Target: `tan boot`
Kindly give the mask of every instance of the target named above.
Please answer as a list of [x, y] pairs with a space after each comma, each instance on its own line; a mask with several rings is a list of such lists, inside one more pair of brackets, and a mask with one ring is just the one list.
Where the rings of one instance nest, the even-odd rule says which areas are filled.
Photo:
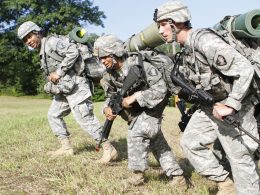
[[187, 188], [187, 185], [185, 177], [182, 175], [178, 175], [180, 176], [174, 176], [170, 179], [169, 184], [170, 186], [175, 187]]
[[225, 181], [221, 182], [218, 182], [218, 190], [217, 195], [236, 195], [236, 194], [233, 182], [228, 176]]
[[95, 162], [102, 164], [106, 164], [117, 159], [118, 156], [117, 151], [111, 143], [108, 140], [106, 141], [102, 144], [103, 152], [103, 154], [101, 158], [102, 159], [100, 159]]
[[61, 156], [69, 156], [74, 154], [73, 149], [68, 138], [66, 138], [61, 140], [60, 141], [61, 146], [58, 150], [54, 151], [51, 151], [47, 152], [47, 156], [48, 155], [54, 158]]
[[134, 173], [130, 175], [128, 179], [126, 179], [126, 184], [128, 185], [139, 186], [144, 184], [144, 172], [139, 171], [135, 171]]

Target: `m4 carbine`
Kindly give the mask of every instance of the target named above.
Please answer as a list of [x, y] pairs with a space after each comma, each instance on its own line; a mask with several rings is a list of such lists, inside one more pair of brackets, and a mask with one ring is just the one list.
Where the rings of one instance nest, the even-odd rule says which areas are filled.
[[[202, 105], [202, 106], [213, 107], [214, 103], [214, 99], [212, 95], [205, 91], [201, 89], [196, 89], [193, 85], [188, 83], [185, 79], [179, 72], [178, 62], [180, 58], [181, 52], [180, 54], [176, 54], [177, 56], [175, 59], [175, 66], [171, 74], [171, 78], [174, 84], [175, 84], [180, 87], [181, 87], [181, 93], [185, 93], [186, 96], [188, 96], [188, 101], [191, 101], [195, 103], [198, 107]], [[228, 124], [233, 126], [233, 127], [238, 129], [238, 130], [243, 132], [251, 138], [257, 143], [260, 145], [260, 141], [259, 139], [255, 137], [241, 126], [239, 121], [235, 120], [235, 118], [231, 115], [224, 117], [224, 121]], [[181, 110], [182, 114], [184, 113]]]
[[[108, 105], [111, 109], [113, 114], [116, 115], [120, 114], [123, 109], [122, 104], [123, 99], [126, 95], [128, 91], [132, 89], [137, 83], [141, 83], [139, 82], [144, 79], [144, 74], [142, 65], [135, 65], [131, 67], [125, 79], [124, 80], [121, 90], [116, 93], [110, 98], [110, 103], [109, 101]], [[112, 126], [114, 120], [109, 120], [107, 118], [103, 126], [101, 139], [100, 140], [98, 144], [96, 146], [96, 150], [98, 151], [103, 140], [108, 139]]]

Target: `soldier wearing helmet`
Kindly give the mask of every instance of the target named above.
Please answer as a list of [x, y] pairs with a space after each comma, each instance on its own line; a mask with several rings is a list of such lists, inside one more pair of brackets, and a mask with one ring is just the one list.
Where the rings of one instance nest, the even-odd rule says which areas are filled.
[[107, 72], [103, 75], [102, 85], [105, 91], [106, 96], [106, 100], [103, 111], [107, 119], [114, 120], [117, 116], [113, 114], [109, 104], [110, 98], [118, 91], [121, 89], [124, 79], [129, 76], [128, 73], [132, 66], [142, 66], [143, 79], [127, 93], [127, 97], [124, 97], [122, 104], [124, 110], [120, 114], [121, 117], [128, 122], [129, 126], [128, 133], [128, 168], [133, 172], [126, 181], [129, 184], [136, 185], [140, 185], [144, 183], [144, 173], [148, 168], [148, 152], [150, 149], [160, 163], [162, 168], [170, 179], [171, 177], [171, 184], [177, 186], [187, 186], [183, 175], [183, 171], [177, 163], [175, 158], [161, 131], [160, 125], [162, 118], [162, 113], [167, 103], [166, 95], [167, 91], [166, 85], [162, 78], [161, 73], [147, 61], [142, 58], [140, 53], [126, 53], [124, 50], [124, 43], [114, 35], [106, 35], [98, 38], [94, 44], [94, 55], [96, 55], [107, 69]]
[[181, 30], [181, 26], [186, 28], [187, 30], [191, 28], [191, 22], [190, 24], [191, 16], [187, 6], [183, 5], [182, 2], [178, 1], [171, 1], [162, 5], [157, 9], [155, 10], [154, 15], [154, 21], [160, 24], [160, 32], [164, 38], [166, 42], [171, 42], [176, 41], [177, 35]]
[[[253, 115], [256, 102], [255, 98], [250, 91], [251, 82], [253, 77], [254, 71], [249, 61], [236, 50], [226, 42], [211, 29], [192, 29], [190, 23], [191, 17], [188, 8], [180, 1], [170, 1], [163, 4], [156, 9], [154, 15], [154, 20], [157, 22], [160, 33], [166, 42], [177, 41], [182, 47], [181, 57], [183, 66], [181, 70], [188, 80], [198, 89], [203, 89], [213, 96], [215, 103], [211, 109], [201, 106], [192, 116], [184, 132], [181, 143], [184, 152], [194, 167], [201, 175], [206, 176], [210, 179], [217, 182], [219, 190], [218, 194], [252, 194], [256, 195], [260, 193], [259, 188], [259, 177], [257, 173], [257, 167], [254, 162], [252, 155], [259, 145], [246, 135], [241, 135], [234, 127], [223, 122], [223, 118], [229, 115], [233, 115], [240, 122], [242, 127], [258, 138], [256, 121]], [[218, 138], [229, 160], [231, 166], [235, 187], [234, 189], [233, 181], [229, 178], [229, 174], [220, 163], [209, 146], [213, 144]]]
[[[22, 24], [18, 29], [18, 37], [27, 45], [39, 51], [41, 63], [41, 67], [44, 71], [48, 81], [45, 85], [44, 88], [46, 92], [53, 94], [54, 98], [48, 112], [48, 117], [49, 123], [53, 132], [59, 139], [61, 146], [58, 150], [49, 152], [47, 153], [53, 157], [68, 155], [73, 155], [74, 151], [69, 139], [69, 132], [65, 123], [64, 118], [66, 116], [71, 112], [73, 113], [74, 117], [79, 124], [98, 144], [101, 136], [102, 127], [93, 112], [93, 105], [91, 98], [90, 82], [82, 73], [78, 71], [77, 67], [85, 62], [80, 52], [81, 52], [77, 44], [71, 40], [68, 36], [56, 35], [53, 34], [46, 37], [42, 36], [42, 29], [33, 22], [29, 21]], [[117, 158], [117, 151], [107, 139], [102, 143], [103, 149], [103, 157], [96, 162], [105, 164]], [[92, 55], [90, 52], [88, 56]]]
[[33, 22], [29, 21], [25, 22], [18, 28], [18, 30], [17, 34], [20, 39], [24, 41], [23, 42], [32, 48], [37, 49], [35, 48], [40, 48], [42, 33], [42, 28], [38, 26], [38, 25]]
[[[119, 63], [115, 63], [118, 61], [122, 61], [123, 57], [124, 53], [125, 54], [123, 42], [119, 39], [116, 37], [112, 35], [107, 35], [106, 37], [96, 40], [94, 47], [94, 51], [93, 55], [94, 55], [101, 59], [101, 61], [105, 66], [107, 69], [111, 69], [113, 68], [118, 69]], [[110, 57], [112, 61], [112, 63], [103, 63], [106, 57]], [[104, 38], [107, 41], [103, 41]], [[113, 66], [116, 64], [116, 67]]]

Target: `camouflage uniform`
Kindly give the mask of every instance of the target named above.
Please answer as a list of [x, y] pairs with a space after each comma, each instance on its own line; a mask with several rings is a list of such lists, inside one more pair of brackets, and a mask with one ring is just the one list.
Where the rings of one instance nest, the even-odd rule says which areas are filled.
[[[63, 118], [72, 112], [76, 120], [83, 129], [90, 134], [95, 141], [100, 145], [102, 127], [93, 112], [93, 106], [91, 98], [90, 80], [85, 78], [87, 77], [93, 79], [98, 78], [103, 72], [104, 68], [98, 63], [96, 58], [92, 56], [87, 46], [76, 42], [74, 34], [69, 34], [72, 39], [67, 36], [55, 35], [51, 35], [47, 37], [43, 37], [42, 30], [38, 25], [31, 21], [27, 21], [20, 25], [17, 31], [18, 37], [28, 46], [40, 50], [41, 67], [44, 71], [46, 76], [49, 81], [45, 84], [44, 89], [45, 91], [54, 95], [53, 100], [48, 112], [48, 118], [50, 126], [55, 134], [59, 139], [61, 146], [58, 150], [46, 152], [52, 157], [69, 156], [74, 154], [73, 148], [68, 137], [69, 135], [65, 122]], [[103, 153], [102, 157], [95, 162], [105, 164], [117, 159], [117, 151], [107, 139], [102, 142]]]
[[93, 137], [96, 141], [100, 140], [101, 134], [101, 125], [93, 113], [93, 105], [91, 99], [91, 92], [89, 82], [85, 77], [79, 76], [75, 70], [74, 71], [75, 64], [80, 63], [80, 54], [76, 44], [69, 41], [68, 37], [62, 36], [54, 36], [50, 36], [41, 40], [41, 48], [40, 52], [41, 64], [41, 68], [45, 71], [46, 75], [55, 71], [61, 77], [56, 84], [49, 82], [45, 85], [45, 90], [50, 93], [54, 94], [53, 100], [48, 112], [48, 119], [52, 130], [59, 139], [63, 139], [70, 136], [63, 118], [71, 112], [73, 113], [74, 117], [81, 127]]
[[[150, 149], [160, 164], [167, 176], [182, 175], [183, 171], [176, 162], [175, 157], [167, 143], [161, 131], [161, 126], [162, 114], [167, 101], [165, 97], [167, 89], [165, 84], [159, 71], [146, 61], [144, 61], [143, 64], [146, 77], [147, 86], [140, 91], [134, 93], [139, 93], [137, 99], [137, 103], [134, 104], [132, 108], [126, 109], [121, 113], [121, 117], [127, 121], [129, 125], [128, 134], [128, 166], [130, 170], [137, 171], [145, 171], [148, 167], [148, 153]], [[103, 78], [102, 83], [107, 97], [105, 107], [106, 107], [112, 94], [120, 90], [124, 79], [130, 69], [132, 60], [130, 55], [124, 62], [123, 66], [119, 71], [115, 70], [106, 73]]]
[[[258, 138], [257, 126], [256, 121], [253, 115], [255, 106], [257, 101], [250, 91], [250, 86], [254, 72], [250, 62], [233, 48], [213, 33], [204, 29], [205, 30], [194, 30], [189, 34], [184, 46], [186, 50], [184, 60], [184, 73], [188, 79], [195, 83], [196, 88], [202, 88], [212, 94], [215, 100], [233, 108], [238, 111], [234, 117], [240, 121], [242, 127]], [[229, 173], [223, 169], [219, 162], [212, 152], [209, 147], [218, 138], [225, 152], [230, 163], [237, 193], [240, 194], [259, 194], [259, 177], [257, 173], [257, 167], [254, 162], [252, 156], [258, 145], [250, 138], [246, 135], [239, 132], [232, 127], [218, 120], [212, 114], [212, 109], [202, 107], [194, 113], [186, 128], [181, 141], [181, 145], [188, 158], [194, 167], [201, 175], [208, 176], [210, 180], [219, 181], [224, 181]]]

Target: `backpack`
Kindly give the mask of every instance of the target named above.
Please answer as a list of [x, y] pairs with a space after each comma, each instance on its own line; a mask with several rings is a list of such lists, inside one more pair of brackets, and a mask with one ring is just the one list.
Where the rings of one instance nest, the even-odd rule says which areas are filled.
[[[225, 16], [218, 24], [214, 26], [214, 29], [207, 29], [217, 35], [228, 44], [232, 46], [235, 49], [242, 55], [248, 59], [253, 66], [255, 71], [255, 72], [252, 84], [258, 98], [260, 98], [260, 38], [259, 33], [255, 33], [257, 35], [251, 36], [253, 35], [249, 35], [248, 38], [243, 38], [243, 36], [237, 36], [232, 32], [231, 25], [234, 20], [237, 16]], [[236, 30], [235, 33], [246, 33], [242, 30]], [[255, 28], [251, 27], [257, 32], [259, 27]], [[254, 9], [252, 12], [254, 13]], [[260, 26], [260, 24], [257, 25]], [[253, 25], [252, 23], [250, 24]]]
[[171, 79], [171, 74], [174, 67], [174, 65], [172, 60], [170, 57], [163, 53], [155, 50], [143, 50], [137, 52], [142, 55], [143, 60], [148, 62], [154, 66], [162, 75], [164, 81], [165, 81], [169, 95], [174, 95], [178, 94], [181, 88], [174, 85]]
[[219, 30], [217, 31], [213, 29], [208, 29], [211, 31], [215, 34], [217, 35], [228, 44], [230, 45], [246, 58], [248, 59], [254, 68], [255, 72], [253, 80], [253, 86], [256, 91], [258, 98], [260, 95], [260, 36], [259, 39], [237, 39], [232, 33], [227, 30]]
[[[95, 83], [98, 83], [102, 77], [105, 70], [104, 66], [100, 63], [98, 59], [92, 55], [92, 48], [89, 44], [85, 44], [78, 42], [77, 42], [69, 36], [67, 35], [60, 35], [52, 34], [47, 37], [47, 39], [53, 36], [60, 38], [69, 42], [75, 43], [76, 44], [78, 49], [79, 49], [80, 54], [77, 61], [74, 65], [74, 69], [77, 75], [81, 75], [86, 77], [86, 78], [91, 80]], [[47, 55], [56, 60], [60, 62], [62, 61], [64, 57], [60, 56], [58, 53], [53, 50], [49, 50], [48, 52], [47, 50]]]

